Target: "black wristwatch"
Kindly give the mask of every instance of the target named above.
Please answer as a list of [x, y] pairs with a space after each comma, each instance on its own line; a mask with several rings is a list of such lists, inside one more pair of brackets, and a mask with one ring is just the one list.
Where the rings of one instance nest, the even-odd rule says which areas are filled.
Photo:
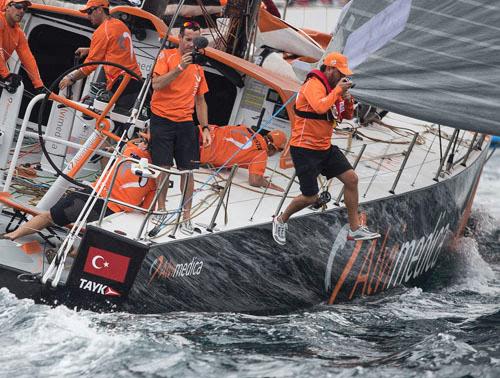
[[209, 126], [208, 125], [204, 125], [202, 128], [202, 131], [206, 130], [205, 129], [209, 130]]

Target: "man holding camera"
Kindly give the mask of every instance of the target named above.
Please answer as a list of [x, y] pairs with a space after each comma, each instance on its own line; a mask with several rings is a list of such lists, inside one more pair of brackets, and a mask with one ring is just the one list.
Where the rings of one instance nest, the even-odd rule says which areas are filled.
[[347, 76], [353, 74], [348, 65], [347, 58], [340, 53], [332, 52], [326, 56], [320, 70], [314, 70], [309, 73], [297, 96], [295, 107], [296, 118], [292, 126], [291, 146], [290, 151], [300, 185], [301, 195], [295, 197], [283, 213], [273, 219], [273, 237], [278, 244], [282, 245], [286, 244], [287, 222], [291, 215], [307, 207], [317, 203], [319, 190], [317, 179], [320, 173], [328, 179], [336, 177], [344, 184], [345, 192], [344, 196], [350, 227], [348, 235], [348, 240], [366, 240], [378, 238], [380, 234], [371, 231], [360, 223], [358, 211], [358, 178], [349, 162], [337, 146], [331, 145], [332, 133], [338, 122], [353, 117], [353, 99], [349, 91], [353, 84]]
[[[204, 96], [208, 89], [203, 69], [198, 65], [193, 63], [194, 39], [201, 36], [200, 25], [193, 21], [187, 21], [181, 26], [179, 34], [179, 48], [163, 50], [154, 68], [152, 81], [153, 93], [151, 104], [152, 113], [150, 122], [151, 148], [153, 164], [168, 168], [172, 168], [174, 159], [178, 170], [188, 170], [197, 169], [199, 165], [199, 155], [198, 132], [193, 120], [193, 112], [196, 108], [197, 119], [202, 127], [202, 140], [204, 145], [210, 145], [211, 139], [208, 124], [208, 111]], [[191, 205], [194, 188], [194, 179], [192, 175], [187, 176], [183, 175], [181, 181], [181, 191], [187, 178], [187, 186], [186, 199], [183, 205], [183, 222], [180, 229], [184, 234], [193, 234], [193, 227], [190, 220]], [[158, 201], [158, 210], [164, 210], [167, 191], [166, 185], [160, 193]], [[163, 219], [159, 217], [155, 221], [163, 224]], [[160, 175], [158, 183], [165, 177]]]
[[0, 13], [0, 76], [10, 90], [14, 92], [20, 84], [22, 80], [20, 75], [10, 72], [6, 63], [14, 51], [16, 51], [21, 61], [23, 67], [28, 74], [36, 91], [39, 92], [43, 89], [43, 83], [34, 57], [29, 47], [25, 34], [19, 26], [27, 8], [31, 6], [31, 2], [24, 0], [11, 0], [5, 2], [5, 13]]

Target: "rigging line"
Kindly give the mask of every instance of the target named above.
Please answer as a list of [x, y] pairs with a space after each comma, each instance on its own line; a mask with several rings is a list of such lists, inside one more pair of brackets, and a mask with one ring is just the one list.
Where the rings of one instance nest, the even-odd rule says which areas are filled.
[[249, 220], [249, 221], [253, 222], [254, 215], [255, 215], [263, 200], [272, 182], [272, 179], [277, 168], [279, 161], [279, 159], [276, 159], [276, 161], [274, 169], [272, 171], [271, 175], [267, 181], [267, 185], [266, 185], [254, 210]]
[[[277, 115], [281, 113], [292, 100], [294, 100], [298, 93], [294, 93], [286, 102], [284, 102], [282, 106], [273, 114], [271, 116], [266, 122], [262, 122], [260, 127], [251, 136], [245, 144], [241, 146], [224, 162], [222, 167], [220, 167], [210, 176], [207, 179], [202, 185], [201, 189], [208, 185], [210, 181], [224, 169], [225, 169], [230, 161], [241, 151], [244, 146], [253, 141], [256, 136], [275, 119]], [[190, 198], [185, 200], [186, 204], [195, 197], [195, 192]], [[165, 221], [168, 222], [173, 215], [169, 216], [171, 217], [166, 217]]]
[[54, 259], [45, 275], [41, 278], [44, 285], [51, 278], [53, 277], [52, 286], [56, 287], [60, 279], [67, 256], [71, 250], [77, 237], [84, 225], [107, 183], [110, 178], [114, 161], [118, 155], [118, 151], [121, 143], [127, 134], [125, 130], [115, 148], [112, 158], [110, 158], [101, 176], [93, 188], [91, 195], [85, 204], [77, 219], [76, 219], [70, 232], [61, 245], [57, 253], [57, 258]]
[[[87, 125], [88, 122], [78, 114], [79, 112], [75, 109], [67, 107], [65, 108], [68, 109], [74, 114], [74, 117], [78, 119], [82, 124]], [[30, 73], [28, 69], [23, 65], [22, 61], [18, 58], [17, 62], [20, 63], [20, 67], [26, 72], [30, 75]], [[34, 98], [37, 94], [32, 93], [26, 89], [23, 91], [32, 97], [30, 98]], [[50, 92], [50, 88], [46, 87], [43, 83], [43, 88], [48, 91]], [[69, 97], [66, 97], [69, 99], [73, 101], [77, 101]], [[94, 153], [95, 152], [99, 150], [94, 149]]]
[[373, 174], [369, 184], [364, 194], [363, 193], [363, 198], [366, 198], [366, 196], [374, 181], [380, 170], [383, 163], [386, 158], [386, 156], [390, 146], [392, 145], [388, 144], [384, 154], [380, 160], [379, 159], [379, 163], [374, 174]]
[[428, 148], [423, 160], [415, 177], [411, 185], [413, 187], [414, 187], [417, 179], [420, 174], [421, 171], [430, 152], [435, 141], [437, 137], [437, 134], [434, 134], [434, 137], [429, 148]]
[[[185, 2], [185, 0], [180, 0], [172, 18], [168, 26], [168, 28], [162, 41], [159, 49], [151, 67], [151, 70], [148, 74], [144, 82], [133, 106], [129, 119], [128, 123], [135, 124], [143, 109], [150, 88], [155, 67], [160, 56], [167, 43], [174, 24], [176, 21]], [[135, 128], [130, 127], [129, 131]]]
[[211, 16], [207, 10], [202, 2], [202, 0], [197, 0], [197, 2], [202, 11], [203, 15], [204, 18], [208, 26], [209, 31], [213, 38], [215, 42], [215, 40], [214, 36], [212, 32], [214, 30], [217, 35], [217, 37], [221, 40], [224, 45], [224, 47], [227, 47], [227, 42], [226, 42], [224, 37], [218, 28], [216, 22], [214, 22]]
[[495, 152], [497, 148], [498, 147], [494, 146], [491, 152], [487, 158], [486, 157], [485, 164], [488, 162]]

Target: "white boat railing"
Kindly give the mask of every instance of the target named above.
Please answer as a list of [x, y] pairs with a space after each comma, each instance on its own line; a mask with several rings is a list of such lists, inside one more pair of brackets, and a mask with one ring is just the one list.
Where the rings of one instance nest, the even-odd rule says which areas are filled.
[[[149, 218], [153, 215], [166, 216], [176, 214], [175, 227], [173, 234], [175, 236], [180, 219], [180, 217], [184, 209], [184, 205], [186, 197], [188, 177], [194, 173], [190, 170], [176, 171], [151, 164], [142, 167], [141, 171], [136, 172], [137, 176], [148, 177], [155, 180], [161, 172], [166, 174], [157, 188], [153, 199], [147, 209], [142, 207], [124, 202], [111, 197], [111, 194], [115, 185], [121, 166], [127, 163], [133, 163], [140, 164], [139, 160], [131, 158], [125, 158], [116, 163], [111, 181], [105, 197], [104, 202], [97, 224], [101, 228], [106, 211], [107, 206], [109, 202], [113, 203], [133, 209], [145, 214], [145, 216], [138, 231], [136, 238], [138, 240], [149, 240], [142, 235]], [[182, 177], [186, 177], [185, 184], [183, 189], [179, 206], [173, 211], [154, 210], [157, 204], [159, 196], [165, 186], [169, 184], [169, 179], [170, 175]], [[166, 222], [165, 227], [171, 223]], [[143, 173], [147, 171], [148, 173]]]

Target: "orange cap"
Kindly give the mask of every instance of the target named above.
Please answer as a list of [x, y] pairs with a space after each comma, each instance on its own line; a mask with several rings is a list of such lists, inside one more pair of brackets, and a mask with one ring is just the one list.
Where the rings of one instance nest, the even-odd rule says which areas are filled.
[[32, 4], [30, 1], [24, 0], [11, 0], [6, 2], [6, 6], [7, 6], [12, 3], [26, 3], [29, 8]]
[[333, 52], [328, 54], [325, 58], [323, 63], [324, 65], [336, 68], [343, 74], [346, 75], [351, 75], [354, 73], [349, 69], [348, 65], [348, 61], [347, 57], [337, 52]]
[[277, 149], [282, 150], [284, 149], [287, 143], [287, 138], [284, 132], [280, 130], [272, 130], [266, 135], [271, 138], [272, 142], [272, 143]]
[[83, 13], [86, 13], [88, 9], [95, 7], [100, 7], [109, 8], [109, 1], [107, 0], [89, 0], [86, 4], [84, 8], [80, 9], [79, 11]]

